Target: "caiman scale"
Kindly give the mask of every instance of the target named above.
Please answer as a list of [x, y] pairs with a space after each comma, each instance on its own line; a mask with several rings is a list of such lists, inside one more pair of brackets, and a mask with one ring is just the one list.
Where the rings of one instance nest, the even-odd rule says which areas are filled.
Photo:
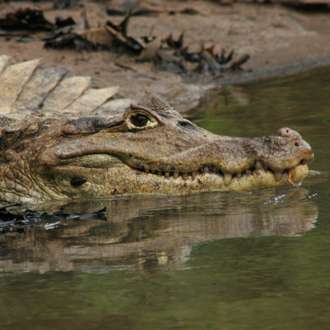
[[70, 76], [65, 69], [42, 67], [37, 60], [11, 64], [8, 56], [0, 56], [0, 126], [1, 130], [0, 187], [0, 200], [9, 203], [37, 203], [55, 200], [101, 198], [119, 194], [153, 193], [168, 194], [188, 194], [194, 192], [224, 190], [244, 190], [290, 183], [300, 183], [308, 173], [308, 163], [313, 157], [312, 149], [297, 132], [288, 128], [283, 128], [273, 135], [256, 138], [245, 138], [221, 136], [210, 133], [184, 118], [170, 106], [156, 97], [151, 97], [144, 105], [118, 106], [125, 101], [112, 98], [117, 90], [116, 86], [100, 89], [90, 88], [90, 78]]

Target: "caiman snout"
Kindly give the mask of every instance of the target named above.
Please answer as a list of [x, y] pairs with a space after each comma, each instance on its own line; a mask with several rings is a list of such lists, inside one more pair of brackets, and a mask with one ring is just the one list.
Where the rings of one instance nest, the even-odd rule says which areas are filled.
[[270, 170], [277, 177], [281, 177], [286, 174], [289, 182], [293, 184], [296, 183], [300, 183], [308, 173], [308, 168], [307, 164], [315, 157], [311, 147], [302, 137], [298, 132], [289, 128], [282, 128], [277, 131], [276, 135], [262, 138], [262, 145], [256, 148], [258, 158], [266, 169]]
[[293, 185], [301, 183], [302, 179], [307, 175], [309, 170], [307, 164], [314, 159], [314, 154], [312, 149], [309, 143], [304, 140], [299, 133], [289, 128], [283, 128], [278, 131], [279, 135], [291, 140], [293, 145], [295, 149], [294, 152], [297, 153], [297, 159], [298, 165], [288, 170], [288, 182]]
[[286, 127], [278, 130], [278, 135], [282, 137], [287, 139], [292, 145], [293, 150], [293, 154], [297, 154], [297, 157], [300, 158], [299, 164], [300, 163], [305, 164], [313, 160], [314, 158], [314, 154], [312, 148], [308, 142], [306, 142], [298, 132], [292, 129]]

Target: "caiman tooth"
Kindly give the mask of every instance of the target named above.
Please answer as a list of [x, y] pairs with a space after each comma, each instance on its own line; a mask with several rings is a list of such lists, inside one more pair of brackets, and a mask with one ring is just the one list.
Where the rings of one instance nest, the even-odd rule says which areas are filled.
[[183, 180], [191, 180], [192, 179], [191, 174], [192, 173], [183, 173], [182, 176]]
[[263, 168], [263, 166], [261, 162], [260, 161], [256, 161], [255, 166], [256, 170], [262, 170]]
[[176, 168], [174, 166], [170, 166], [168, 170], [172, 176], [173, 174], [174, 176], [175, 171], [176, 173]]
[[179, 177], [179, 173], [178, 172], [174, 172], [173, 175], [174, 178], [178, 178]]
[[170, 173], [169, 172], [165, 172], [165, 177], [168, 178], [170, 177]]
[[275, 172], [274, 173], [275, 180], [278, 181], [276, 182], [280, 181], [282, 177], [282, 173], [277, 171]]
[[259, 170], [261, 169], [257, 170], [253, 173], [257, 176], [261, 176], [263, 174], [263, 170]]
[[282, 173], [282, 177], [284, 180], [288, 180], [289, 175], [287, 171], [286, 171]]
[[203, 168], [203, 172], [205, 173], [209, 173], [210, 171], [209, 166], [208, 168], [207, 166]]
[[230, 184], [232, 179], [232, 175], [229, 173], [225, 173], [224, 176], [224, 181], [225, 185], [229, 185]]

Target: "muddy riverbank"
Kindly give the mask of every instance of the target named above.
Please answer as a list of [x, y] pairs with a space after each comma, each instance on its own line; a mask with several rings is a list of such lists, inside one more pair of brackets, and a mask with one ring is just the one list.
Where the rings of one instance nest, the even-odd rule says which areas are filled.
[[[158, 14], [136, 16], [132, 18], [129, 27], [129, 33], [134, 36], [138, 36], [151, 34], [163, 37], [171, 33], [176, 34], [184, 32], [186, 45], [211, 44], [227, 50], [234, 50], [238, 56], [245, 54], [250, 55], [250, 60], [243, 66], [244, 70], [238, 70], [217, 75], [202, 74], [193, 76], [179, 74], [161, 69], [150, 62], [139, 62], [132, 56], [106, 50], [98, 51], [85, 51], [45, 49], [42, 37], [34, 35], [27, 38], [2, 36], [0, 40], [0, 53], [12, 56], [14, 60], [24, 60], [41, 57], [45, 65], [55, 64], [69, 67], [75, 74], [92, 76], [96, 86], [116, 85], [120, 87], [120, 96], [127, 97], [135, 100], [141, 98], [146, 90], [157, 93], [165, 97], [182, 112], [187, 111], [197, 106], [209, 90], [219, 88], [225, 84], [291, 74], [314, 67], [330, 64], [330, 27], [329, 12], [302, 12], [286, 7], [275, 5], [245, 4], [236, 4], [224, 6], [213, 2], [201, 1], [174, 1], [164, 2], [160, 1], [157, 8], [163, 8]], [[66, 17], [71, 16], [79, 23], [83, 6], [79, 4], [65, 9], [54, 9], [52, 2], [10, 2], [0, 5], [0, 14], [3, 15], [20, 7], [30, 7], [43, 9], [47, 19], [52, 20], [58, 16]], [[110, 2], [102, 1], [94, 2], [86, 1], [84, 5], [90, 23], [94, 26], [99, 26], [110, 17], [106, 13]], [[122, 18], [117, 16], [110, 19], [119, 22]]]

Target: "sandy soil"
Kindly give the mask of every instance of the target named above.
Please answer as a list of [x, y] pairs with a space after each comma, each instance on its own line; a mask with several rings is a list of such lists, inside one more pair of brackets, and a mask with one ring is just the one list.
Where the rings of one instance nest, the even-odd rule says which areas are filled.
[[[76, 74], [93, 76], [96, 86], [119, 85], [121, 96], [139, 100], [147, 89], [164, 96], [181, 111], [187, 111], [197, 106], [208, 90], [215, 88], [220, 88], [223, 84], [263, 78], [275, 75], [286, 75], [312, 67], [330, 64], [330, 13], [302, 13], [282, 6], [250, 4], [236, 4], [228, 6], [221, 6], [215, 3], [203, 1], [157, 1], [157, 3], [172, 9], [177, 9], [189, 6], [199, 11], [198, 15], [173, 15], [163, 14], [145, 17], [134, 17], [131, 21], [129, 28], [131, 34], [137, 36], [148, 35], [151, 30], [153, 34], [164, 35], [185, 31], [187, 44], [198, 44], [202, 42], [211, 42], [227, 49], [233, 49], [240, 54], [246, 53], [251, 55], [251, 59], [244, 67], [245, 71], [232, 73], [214, 79], [210, 76], [191, 81], [176, 74], [156, 69], [152, 63], [136, 63], [135, 59], [126, 55], [119, 55], [109, 51], [83, 52], [44, 49], [42, 41], [37, 36], [31, 42], [19, 42], [17, 38], [0, 38], [0, 53], [10, 55], [16, 60], [24, 60], [41, 57], [46, 65], [54, 64], [67, 66]], [[33, 7], [38, 6], [46, 10], [45, 14], [50, 20], [59, 15], [66, 17], [70, 15], [79, 20], [81, 13], [81, 6], [63, 10], [54, 10], [51, 3], [11, 2], [0, 6], [0, 15], [19, 7]], [[88, 18], [95, 27], [110, 18], [105, 14], [105, 8], [109, 3], [105, 1], [94, 2], [86, 1]]]

